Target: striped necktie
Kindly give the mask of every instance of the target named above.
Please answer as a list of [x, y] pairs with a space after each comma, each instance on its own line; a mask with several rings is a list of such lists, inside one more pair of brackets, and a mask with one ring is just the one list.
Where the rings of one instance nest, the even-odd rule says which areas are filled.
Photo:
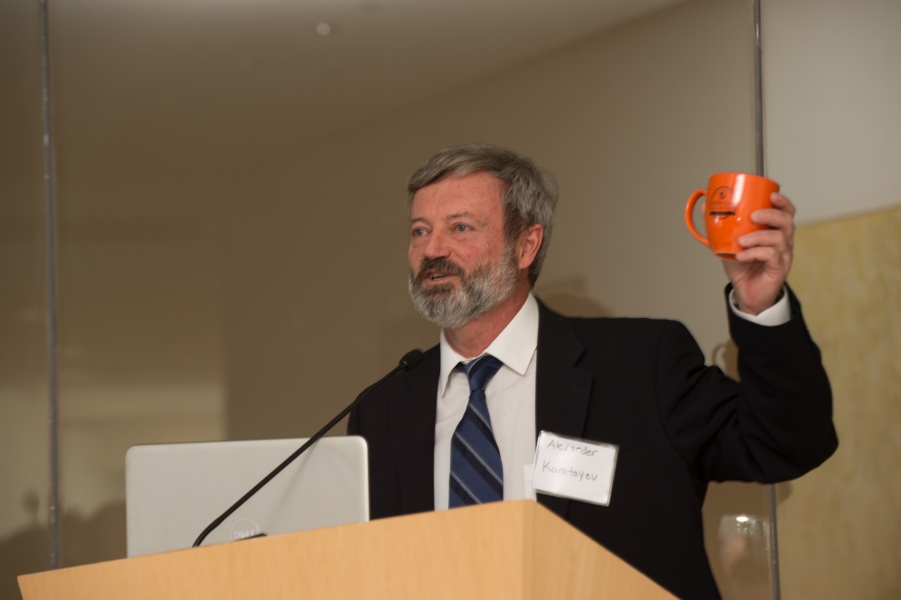
[[465, 372], [469, 381], [470, 391], [469, 402], [463, 417], [455, 430], [451, 445], [451, 458], [449, 508], [503, 500], [503, 471], [499, 449], [494, 438], [484, 390], [490, 380], [502, 366], [501, 360], [489, 355], [484, 355], [466, 364], [460, 363], [456, 368]]

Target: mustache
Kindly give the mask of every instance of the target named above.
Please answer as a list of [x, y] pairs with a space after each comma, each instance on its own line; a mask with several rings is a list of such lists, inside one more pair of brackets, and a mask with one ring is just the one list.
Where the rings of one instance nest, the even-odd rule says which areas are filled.
[[448, 259], [444, 258], [436, 258], [432, 259], [424, 258], [421, 262], [416, 277], [416, 281], [420, 283], [425, 280], [426, 273], [431, 270], [435, 270], [443, 272], [447, 274], [460, 277], [461, 279], [465, 277], [465, 272], [460, 266]]

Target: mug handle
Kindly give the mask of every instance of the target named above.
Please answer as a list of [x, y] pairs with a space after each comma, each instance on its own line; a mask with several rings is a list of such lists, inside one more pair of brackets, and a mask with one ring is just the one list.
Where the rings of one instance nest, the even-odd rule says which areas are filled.
[[696, 229], [693, 222], [693, 210], [696, 203], [701, 197], [706, 195], [707, 191], [703, 189], [695, 191], [690, 197], [687, 203], [685, 211], [685, 219], [687, 227], [694, 237], [707, 247], [711, 247], [708, 240], [700, 235]]

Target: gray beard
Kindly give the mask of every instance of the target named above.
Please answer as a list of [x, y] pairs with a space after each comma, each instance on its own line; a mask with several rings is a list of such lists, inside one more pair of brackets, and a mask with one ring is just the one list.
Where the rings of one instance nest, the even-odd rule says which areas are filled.
[[[467, 276], [457, 264], [444, 259], [422, 260], [418, 274], [410, 273], [408, 283], [410, 294], [416, 309], [428, 320], [444, 328], [455, 329], [461, 327], [473, 319], [484, 314], [509, 297], [516, 287], [518, 271], [514, 256], [515, 246], [510, 245], [497, 265], [486, 264], [475, 269]], [[431, 268], [437, 268], [458, 276], [460, 280], [459, 286], [441, 285], [427, 288], [424, 284], [424, 272]]]

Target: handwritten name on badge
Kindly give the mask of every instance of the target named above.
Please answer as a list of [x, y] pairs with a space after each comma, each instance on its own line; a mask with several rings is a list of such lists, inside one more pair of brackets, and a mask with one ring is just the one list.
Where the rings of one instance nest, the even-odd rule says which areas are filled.
[[617, 446], [561, 436], [543, 430], [539, 435], [531, 479], [532, 488], [540, 492], [606, 506], [609, 505], [618, 450]]

